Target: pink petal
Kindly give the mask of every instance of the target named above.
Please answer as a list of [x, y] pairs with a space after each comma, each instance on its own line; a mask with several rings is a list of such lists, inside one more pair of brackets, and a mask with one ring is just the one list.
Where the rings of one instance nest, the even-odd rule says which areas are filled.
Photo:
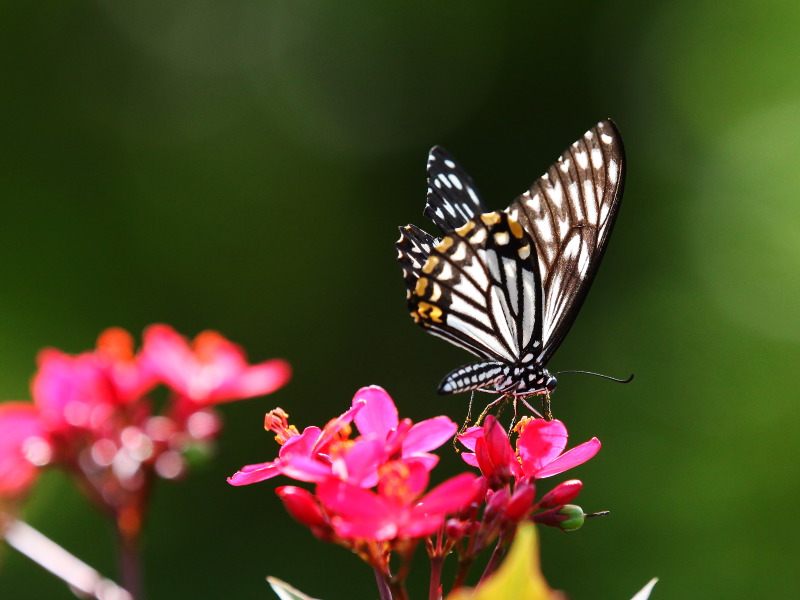
[[196, 360], [186, 339], [169, 326], [160, 324], [155, 324], [145, 329], [143, 336], [142, 360], [152, 372], [157, 373], [164, 382], [185, 395], [189, 395], [189, 380], [193, 377], [196, 366]]
[[500, 423], [493, 419], [490, 414], [484, 427], [486, 446], [489, 457], [494, 468], [501, 476], [507, 477], [512, 470], [512, 462], [516, 462], [516, 458], [507, 435]]
[[535, 478], [544, 478], [558, 474], [584, 463], [596, 455], [602, 445], [596, 437], [592, 439], [568, 451], [548, 464], [544, 467], [535, 473]]
[[428, 515], [423, 513], [417, 514], [417, 510], [412, 510], [408, 518], [398, 529], [396, 536], [402, 538], [415, 538], [426, 537], [436, 532], [441, 525], [445, 515], [441, 514]]
[[477, 458], [475, 454], [471, 453], [462, 453], [462, 459], [469, 465], [475, 467], [479, 467]]
[[397, 426], [399, 421], [396, 407], [392, 399], [383, 388], [376, 386], [371, 386], [360, 389], [353, 398], [353, 406], [360, 401], [366, 401], [365, 405], [355, 417], [356, 426], [362, 435], [374, 435], [385, 440], [389, 432]]
[[475, 499], [478, 489], [476, 482], [478, 478], [470, 473], [463, 473], [448, 480], [436, 487], [420, 499], [414, 510], [424, 511], [425, 514], [441, 513], [442, 514], [455, 512]]
[[280, 472], [285, 475], [293, 479], [300, 481], [317, 483], [330, 478], [331, 474], [331, 466], [309, 457], [303, 456], [293, 456], [281, 462]]
[[46, 439], [46, 434], [36, 409], [32, 404], [17, 402], [0, 403], [0, 501], [4, 495], [13, 496], [24, 493], [38, 475], [38, 469], [30, 460], [36, 460], [37, 464], [43, 464], [49, 461], [52, 449]]
[[341, 415], [330, 421], [325, 425], [320, 436], [315, 445], [315, 451], [320, 452], [327, 448], [328, 443], [335, 438], [341, 430], [352, 422], [356, 414], [365, 407], [365, 402], [357, 402]]
[[369, 488], [375, 486], [378, 481], [378, 468], [386, 459], [383, 442], [379, 440], [370, 440], [361, 438], [350, 446], [344, 456], [333, 461], [332, 469], [334, 475], [353, 484], [363, 488]]
[[275, 477], [281, 473], [278, 467], [278, 461], [249, 465], [246, 466], [232, 476], [227, 479], [228, 483], [235, 486], [247, 485]]
[[429, 472], [437, 465], [439, 461], [439, 457], [437, 455], [426, 453], [419, 454], [415, 454], [411, 456], [402, 459], [407, 462], [416, 462], [422, 465], [425, 470]]
[[286, 458], [292, 456], [311, 456], [318, 444], [322, 431], [319, 427], [313, 426], [309, 426], [299, 435], [292, 437], [283, 444], [279, 451], [279, 457]]
[[231, 379], [218, 387], [213, 394], [214, 399], [218, 401], [226, 401], [235, 400], [268, 394], [273, 392], [287, 383], [291, 375], [291, 368], [286, 361], [279, 359], [274, 359], [249, 367], [237, 373], [230, 373]]
[[474, 426], [469, 428], [463, 433], [458, 435], [458, 440], [468, 449], [474, 453], [476, 441], [484, 437], [484, 430], [482, 426]]
[[560, 455], [566, 446], [567, 442], [567, 431], [564, 425], [559, 420], [547, 421], [540, 419], [534, 419], [528, 423], [518, 437], [517, 444], [518, 453], [525, 474], [533, 474]]
[[403, 456], [436, 449], [451, 438], [457, 430], [457, 426], [452, 420], [445, 416], [440, 416], [417, 423], [410, 429], [403, 442]]
[[396, 535], [397, 527], [393, 517], [394, 511], [377, 495], [369, 491], [339, 480], [330, 479], [317, 485], [317, 497], [328, 512], [333, 515], [331, 521], [338, 535], [348, 538], [359, 538], [381, 540], [390, 539]]

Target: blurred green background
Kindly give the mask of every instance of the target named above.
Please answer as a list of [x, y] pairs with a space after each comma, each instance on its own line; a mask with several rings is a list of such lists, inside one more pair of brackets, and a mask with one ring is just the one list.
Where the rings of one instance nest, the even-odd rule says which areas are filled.
[[[279, 404], [301, 425], [320, 423], [345, 409], [357, 387], [378, 382], [392, 394], [404, 413], [417, 419], [444, 412], [459, 422], [466, 413], [466, 397], [439, 398], [434, 392], [441, 375], [470, 359], [464, 352], [424, 333], [408, 317], [394, 249], [398, 224], [424, 224], [425, 160], [430, 145], [442, 144], [461, 160], [491, 207], [503, 208], [532, 182], [563, 149], [601, 118], [614, 117], [625, 139], [629, 167], [625, 199], [606, 258], [581, 315], [550, 367], [637, 376], [629, 387], [580, 376], [563, 376], [552, 404], [577, 444], [596, 434], [605, 444], [598, 458], [572, 473], [585, 481], [582, 507], [613, 512], [572, 535], [541, 531], [544, 571], [551, 584], [578, 599], [627, 599], [653, 575], [661, 578], [653, 598], [795, 598], [800, 580], [797, 366], [800, 361], [800, 41], [800, 3], [786, 1], [744, 2], [405, 2], [401, 3], [282, 1], [49, 2], [0, 4], [0, 398], [26, 399], [36, 351], [47, 345], [75, 353], [91, 348], [100, 330], [116, 324], [137, 333], [152, 322], [167, 322], [188, 336], [212, 327], [245, 346], [254, 362], [281, 355], [296, 369], [291, 385], [272, 396], [223, 406], [226, 425], [214, 462], [180, 483], [162, 483], [155, 494], [146, 537], [145, 566], [149, 599], [270, 598], [263, 577], [274, 574], [325, 600], [377, 597], [372, 573], [339, 547], [323, 545], [285, 515], [269, 483], [236, 489], [224, 482], [239, 466], [272, 458], [277, 446], [262, 429], [263, 412]], [[48, 472], [26, 507], [26, 520], [108, 575], [114, 575], [113, 536], [62, 475]], [[71, 592], [22, 556], [4, 550], [0, 597], [68, 599]], [[422, 598], [427, 574], [420, 562], [414, 595]]]

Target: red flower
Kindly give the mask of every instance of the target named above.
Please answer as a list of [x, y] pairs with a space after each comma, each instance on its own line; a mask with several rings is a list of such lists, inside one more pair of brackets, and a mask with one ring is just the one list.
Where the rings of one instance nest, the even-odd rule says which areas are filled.
[[429, 480], [429, 472], [422, 463], [399, 460], [383, 465], [376, 493], [334, 478], [321, 483], [317, 487], [317, 497], [330, 516], [330, 520], [336, 532], [341, 538], [380, 541], [425, 537], [435, 532], [442, 524], [446, 515], [454, 513], [474, 499], [476, 494], [476, 476], [465, 473], [452, 478], [422, 496]]
[[274, 359], [255, 365], [249, 365], [242, 349], [216, 332], [208, 331], [200, 333], [191, 344], [182, 336], [166, 325], [153, 325], [146, 329], [144, 335], [143, 359], [146, 365], [169, 386], [195, 405], [208, 405], [271, 393], [286, 384], [292, 371], [287, 363], [280, 359]]
[[547, 421], [543, 419], [526, 419], [517, 426], [518, 435], [516, 452], [511, 452], [511, 445], [505, 432], [490, 415], [483, 426], [469, 429], [458, 438], [473, 453], [463, 453], [463, 459], [470, 465], [479, 467], [484, 475], [491, 478], [507, 478], [509, 473], [517, 478], [545, 478], [564, 472], [589, 460], [599, 451], [601, 445], [598, 439], [594, 438], [564, 453], [568, 437], [566, 427], [558, 420]]
[[18, 496], [25, 492], [38, 475], [37, 467], [47, 463], [51, 452], [47, 436], [35, 407], [31, 404], [19, 402], [0, 403], [0, 498]]

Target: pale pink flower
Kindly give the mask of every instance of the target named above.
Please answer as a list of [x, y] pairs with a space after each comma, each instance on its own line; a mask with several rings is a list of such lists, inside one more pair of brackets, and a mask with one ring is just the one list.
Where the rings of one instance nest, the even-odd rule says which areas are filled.
[[167, 325], [152, 325], [145, 330], [142, 354], [145, 363], [160, 379], [184, 398], [197, 405], [209, 405], [271, 393], [286, 384], [290, 377], [291, 371], [288, 363], [280, 359], [273, 359], [254, 365], [250, 365], [242, 348], [213, 331], [202, 332], [191, 343]]

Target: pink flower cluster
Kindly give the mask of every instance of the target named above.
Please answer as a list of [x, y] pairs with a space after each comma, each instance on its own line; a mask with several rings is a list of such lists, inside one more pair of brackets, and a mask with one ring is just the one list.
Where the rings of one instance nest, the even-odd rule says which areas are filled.
[[[356, 552], [382, 576], [395, 597], [404, 597], [402, 575], [408, 568], [401, 566], [398, 574], [390, 573], [390, 554], [398, 550], [402, 561], [407, 561], [415, 545], [424, 539], [437, 577], [441, 574], [441, 562], [456, 549], [460, 565], [453, 588], [463, 585], [469, 567], [483, 550], [499, 538], [500, 556], [522, 520], [531, 520], [566, 530], [579, 524], [567, 504], [577, 496], [582, 484], [576, 480], [565, 481], [536, 501], [536, 480], [562, 473], [594, 457], [601, 445], [595, 438], [566, 452], [567, 430], [561, 422], [526, 418], [515, 428], [516, 448], [498, 421], [490, 415], [482, 426], [470, 428], [457, 437], [469, 452], [463, 454], [464, 461], [481, 470], [481, 476], [463, 472], [426, 492], [437, 457], [429, 453], [453, 437], [458, 427], [447, 417], [439, 416], [415, 424], [399, 417], [394, 402], [382, 388], [373, 386], [358, 390], [349, 409], [323, 427], [309, 427], [300, 432], [288, 422], [288, 415], [279, 408], [267, 414], [264, 427], [274, 433], [281, 447], [276, 460], [246, 466], [227, 480], [233, 485], [246, 485], [282, 475], [316, 485], [313, 492], [299, 486], [282, 486], [276, 490], [288, 512], [321, 539], [342, 545]], [[359, 432], [354, 438], [353, 423]]]
[[[99, 506], [114, 516], [123, 533], [137, 534], [153, 475], [174, 479], [185, 471], [185, 452], [212, 441], [221, 426], [213, 407], [219, 403], [269, 393], [287, 383], [291, 368], [281, 359], [250, 366], [242, 349], [215, 332], [203, 332], [191, 343], [168, 326], [155, 324], [144, 331], [142, 348], [136, 353], [132, 336], [116, 327], [102, 333], [94, 350], [73, 356], [54, 349], [44, 349], [38, 356], [38, 370], [32, 381], [33, 404], [17, 402], [0, 404], [0, 498], [21, 497], [34, 480], [38, 466], [55, 462], [74, 474], [82, 490]], [[169, 399], [157, 412], [149, 395], [160, 383], [170, 390]]]
[[[299, 481], [317, 483], [316, 494], [295, 486], [284, 486], [277, 490], [289, 512], [318, 536], [350, 547], [362, 540], [385, 542], [425, 537], [438, 530], [447, 514], [452, 514], [477, 496], [476, 477], [471, 474], [458, 475], [426, 493], [430, 472], [437, 463], [438, 457], [429, 453], [453, 437], [458, 426], [448, 418], [440, 416], [415, 424], [408, 419], [400, 420], [394, 402], [382, 388], [373, 386], [360, 389], [353, 399], [350, 409], [321, 428], [312, 426], [300, 433], [288, 423], [286, 414], [278, 408], [267, 415], [265, 425], [282, 445], [277, 460], [246, 466], [227, 480], [233, 485], [247, 485], [282, 474]], [[351, 439], [353, 422], [360, 434]], [[383, 563], [383, 557], [374, 556], [375, 563]]]
[[[486, 506], [481, 524], [478, 529], [487, 542], [515, 527], [521, 519], [528, 518], [540, 523], [565, 529], [574, 528], [582, 523], [582, 513], [575, 524], [575, 512], [564, 507], [576, 498], [582, 487], [580, 480], [571, 480], [561, 483], [541, 498], [538, 502], [534, 502], [536, 491], [535, 480], [558, 475], [587, 461], [596, 455], [602, 445], [596, 437], [566, 452], [568, 436], [566, 428], [561, 421], [525, 418], [513, 429], [516, 436], [516, 448], [512, 447], [508, 434], [498, 421], [490, 414], [482, 426], [469, 428], [458, 438], [470, 452], [461, 455], [466, 463], [479, 468], [486, 482], [487, 491]], [[476, 526], [474, 519], [467, 519], [464, 523], [474, 530]], [[459, 526], [453, 522], [452, 527], [456, 532]], [[477, 551], [481, 550], [483, 544], [477, 543]]]

